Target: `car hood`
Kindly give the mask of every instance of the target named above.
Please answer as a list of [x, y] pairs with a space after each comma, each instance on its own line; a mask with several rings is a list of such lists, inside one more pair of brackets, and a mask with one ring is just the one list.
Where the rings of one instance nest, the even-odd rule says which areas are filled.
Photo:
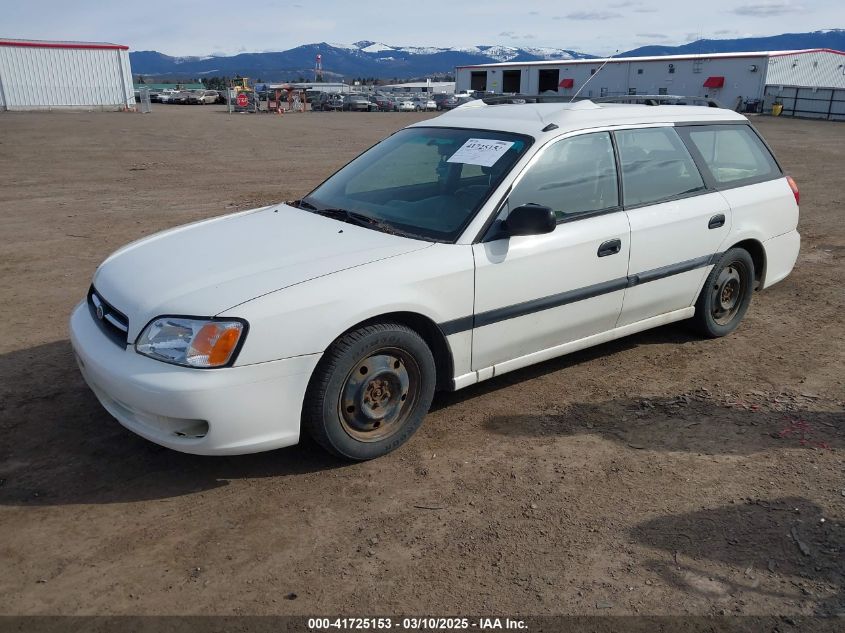
[[259, 296], [332, 273], [425, 248], [432, 243], [388, 234], [338, 221], [285, 205], [279, 205], [219, 217], [165, 231], [132, 243], [113, 253], [96, 271], [93, 283], [103, 298], [129, 318], [129, 340], [133, 340], [150, 320], [161, 315], [213, 316]]

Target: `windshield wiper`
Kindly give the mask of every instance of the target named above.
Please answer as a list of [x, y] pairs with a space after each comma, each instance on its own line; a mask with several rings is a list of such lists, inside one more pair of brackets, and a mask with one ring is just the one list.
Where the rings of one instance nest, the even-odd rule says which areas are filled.
[[[354, 225], [373, 228], [386, 233], [397, 235], [405, 235], [390, 224], [372, 217], [359, 213], [340, 208], [328, 208], [316, 209], [315, 207], [314, 213], [349, 223]], [[305, 203], [312, 207], [314, 206], [309, 203]]]
[[317, 210], [317, 207], [311, 203], [303, 199], [294, 200], [289, 203], [292, 206], [299, 208], [310, 210]]

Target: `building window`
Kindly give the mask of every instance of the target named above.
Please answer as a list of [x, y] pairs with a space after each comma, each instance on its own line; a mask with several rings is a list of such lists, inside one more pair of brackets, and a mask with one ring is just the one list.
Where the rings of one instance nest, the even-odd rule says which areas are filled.
[[475, 91], [487, 91], [487, 71], [472, 71], [471, 74], [471, 89]]
[[559, 76], [560, 73], [559, 69], [540, 69], [538, 75], [539, 82], [538, 91], [540, 94], [551, 91], [556, 93], [558, 90], [560, 77]]
[[693, 61], [693, 73], [701, 73], [702, 71], [702, 60], [698, 59]]
[[502, 91], [505, 93], [516, 93], [520, 92], [521, 84], [521, 70], [504, 70], [502, 74]]
[[598, 70], [594, 68], [590, 70], [590, 75], [594, 75], [597, 71]]
[[669, 64], [668, 69], [669, 74], [674, 74], [675, 72], [675, 68], [674, 64]]
[[635, 88], [629, 88], [628, 90], [628, 94], [631, 95], [636, 95], [637, 93], [637, 89]]
[[658, 90], [658, 94], [661, 95], [667, 95], [668, 93], [668, 89], [665, 87], [660, 87]]
[[606, 87], [602, 87], [600, 90], [600, 97], [604, 97], [607, 96], [608, 90]]
[[644, 71], [642, 70], [644, 69], [640, 68], [636, 70], [638, 75], [642, 75]]

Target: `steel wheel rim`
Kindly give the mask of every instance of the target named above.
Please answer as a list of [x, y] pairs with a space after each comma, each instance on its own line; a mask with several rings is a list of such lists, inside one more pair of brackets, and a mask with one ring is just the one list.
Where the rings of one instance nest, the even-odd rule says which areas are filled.
[[736, 316], [741, 306], [744, 295], [748, 286], [748, 272], [742, 262], [734, 261], [724, 267], [720, 272], [711, 289], [711, 316], [716, 323], [723, 326], [728, 325]]
[[338, 407], [339, 418], [346, 433], [356, 440], [367, 442], [381, 441], [397, 432], [413, 410], [419, 397], [421, 371], [417, 362], [407, 351], [397, 348], [383, 348], [358, 361], [347, 375], [340, 392]]

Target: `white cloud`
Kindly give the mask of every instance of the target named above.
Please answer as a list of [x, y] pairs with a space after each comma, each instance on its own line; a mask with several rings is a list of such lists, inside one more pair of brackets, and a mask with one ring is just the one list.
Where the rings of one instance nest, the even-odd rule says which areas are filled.
[[804, 8], [793, 4], [787, 0], [771, 0], [769, 1], [741, 5], [731, 10], [731, 12], [737, 15], [757, 17], [771, 17], [783, 15], [803, 10]]
[[622, 17], [620, 13], [601, 11], [578, 11], [570, 13], [563, 17], [566, 19], [587, 21], [600, 20], [604, 20]]

